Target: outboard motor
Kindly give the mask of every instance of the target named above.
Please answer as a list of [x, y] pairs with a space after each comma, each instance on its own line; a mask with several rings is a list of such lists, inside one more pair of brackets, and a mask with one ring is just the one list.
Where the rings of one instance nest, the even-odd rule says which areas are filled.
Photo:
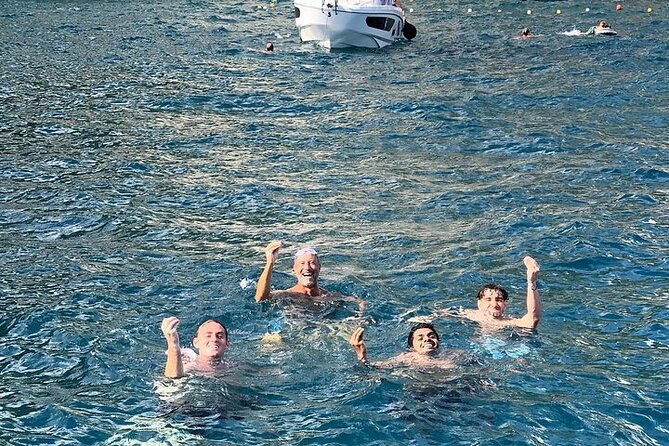
[[411, 40], [416, 37], [417, 33], [416, 27], [408, 22], [405, 21], [405, 23], [402, 32], [404, 36], [407, 40]]

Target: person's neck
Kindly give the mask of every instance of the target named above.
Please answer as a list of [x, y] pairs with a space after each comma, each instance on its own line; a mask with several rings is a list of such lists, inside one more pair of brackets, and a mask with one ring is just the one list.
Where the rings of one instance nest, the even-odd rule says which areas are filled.
[[312, 287], [307, 287], [302, 285], [298, 283], [293, 287], [292, 287], [290, 291], [311, 296], [319, 296], [321, 295], [321, 291], [317, 284]]
[[205, 357], [205, 356], [200, 355], [196, 358], [196, 362], [199, 366], [215, 368], [219, 366], [220, 365], [222, 360], [222, 356]]
[[423, 352], [419, 352], [412, 348], [411, 351], [416, 357], [429, 358], [433, 357], [438, 356], [439, 352], [439, 347], [436, 348], [430, 351]]

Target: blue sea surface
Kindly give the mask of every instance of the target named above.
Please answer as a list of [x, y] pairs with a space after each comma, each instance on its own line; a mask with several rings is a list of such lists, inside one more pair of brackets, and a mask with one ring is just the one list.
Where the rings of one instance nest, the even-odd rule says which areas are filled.
[[[292, 3], [186, 0], [144, 1], [6, 0], [0, 8], [0, 445], [569, 445], [669, 445], [669, 4], [624, 2], [622, 12], [604, 0], [462, 2], [404, 1], [419, 36], [383, 49], [328, 51], [298, 39]], [[536, 333], [503, 330], [492, 334], [463, 319], [445, 317], [434, 320], [445, 348], [462, 350], [466, 361], [454, 370], [370, 369], [359, 364], [346, 339], [360, 322], [349, 305], [294, 316], [277, 304], [255, 304], [255, 283], [264, 264], [263, 247], [272, 240], [284, 241], [273, 277], [274, 288], [292, 287], [291, 253], [307, 244], [320, 252], [322, 287], [367, 301], [365, 337], [372, 361], [405, 352], [410, 320], [449, 307], [474, 307], [477, 288], [493, 280], [510, 291], [509, 312], [519, 315], [524, 311], [525, 272], [521, 258], [531, 254], [542, 266], [539, 283], [544, 315]], [[184, 345], [203, 318], [218, 317], [231, 329], [227, 372], [219, 378], [191, 377], [175, 382], [162, 378], [166, 349], [159, 322], [168, 315], [178, 316]], [[619, 34], [616, 38], [567, 36], [563, 32], [586, 28], [605, 18]], [[532, 27], [535, 38], [515, 39], [523, 27]], [[275, 54], [259, 53], [267, 41], [275, 42]], [[268, 331], [280, 335], [281, 342], [262, 342]]]

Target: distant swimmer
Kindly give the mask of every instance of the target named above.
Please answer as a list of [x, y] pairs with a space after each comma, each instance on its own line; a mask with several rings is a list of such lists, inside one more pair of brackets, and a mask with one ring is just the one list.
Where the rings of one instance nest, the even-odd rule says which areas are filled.
[[535, 328], [539, 323], [541, 316], [541, 305], [536, 281], [540, 268], [538, 264], [532, 257], [526, 256], [523, 260], [526, 270], [527, 284], [526, 305], [527, 311], [525, 315], [519, 318], [514, 318], [504, 314], [508, 300], [508, 292], [496, 284], [492, 283], [482, 286], [477, 295], [477, 309], [462, 309], [459, 314], [471, 320], [478, 322], [486, 328], [498, 328], [508, 326], [512, 326], [524, 328]]
[[457, 365], [456, 356], [457, 352], [440, 351], [440, 343], [439, 336], [432, 324], [426, 323], [420, 323], [413, 326], [409, 333], [407, 342], [410, 350], [395, 357], [388, 360], [371, 363], [368, 361], [366, 344], [363, 339], [364, 332], [364, 328], [360, 327], [355, 330], [350, 336], [349, 343], [353, 348], [357, 355], [357, 359], [363, 363], [378, 367], [390, 367], [400, 365], [427, 367], [452, 368]]
[[197, 354], [191, 354], [189, 349], [181, 349], [177, 328], [181, 320], [175, 317], [169, 317], [162, 319], [161, 330], [167, 342], [167, 358], [164, 375], [169, 378], [179, 378], [190, 372], [212, 375], [216, 374], [223, 369], [222, 362], [223, 355], [228, 347], [228, 333], [226, 327], [220, 322], [214, 319], [207, 320], [198, 327], [196, 334], [192, 341], [193, 346], [198, 350]]
[[617, 31], [616, 33], [605, 20], [598, 20], [595, 25], [588, 29], [584, 34], [587, 35], [617, 35]]
[[520, 35], [517, 38], [521, 40], [527, 39], [528, 38], [532, 36], [532, 34], [530, 28], [523, 28], [521, 31]]
[[274, 46], [272, 42], [267, 42], [262, 50], [251, 48], [247, 48], [248, 51], [250, 51], [265, 54], [273, 54], [274, 52]]

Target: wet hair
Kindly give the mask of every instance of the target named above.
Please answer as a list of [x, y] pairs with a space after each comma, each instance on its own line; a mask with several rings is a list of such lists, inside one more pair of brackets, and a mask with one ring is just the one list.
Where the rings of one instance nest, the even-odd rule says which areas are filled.
[[272, 42], [267, 42], [265, 49], [266, 51], [270, 51], [270, 52], [274, 51], [274, 46]]
[[528, 36], [532, 33], [531, 32], [529, 28], [523, 28], [521, 32], [521, 35], [524, 36]]
[[505, 289], [498, 285], [494, 283], [489, 283], [480, 288], [480, 289], [477, 294], [477, 300], [479, 300], [483, 297], [484, 291], [488, 289], [501, 292], [503, 300], [506, 301], [508, 300], [508, 293]]
[[411, 348], [413, 347], [413, 338], [416, 331], [420, 329], [426, 328], [431, 330], [435, 335], [437, 339], [438, 342], [439, 340], [439, 336], [436, 330], [433, 325], [434, 324], [428, 323], [419, 323], [415, 325], [411, 328], [411, 329], [408, 336], [408, 347]]
[[213, 322], [219, 324], [223, 329], [226, 338], [226, 342], [229, 341], [228, 331], [226, 327], [223, 323], [216, 319], [212, 318], [208, 318], [199, 324], [198, 325], [195, 332], [194, 339], [198, 336], [199, 329], [205, 324], [209, 322]]

